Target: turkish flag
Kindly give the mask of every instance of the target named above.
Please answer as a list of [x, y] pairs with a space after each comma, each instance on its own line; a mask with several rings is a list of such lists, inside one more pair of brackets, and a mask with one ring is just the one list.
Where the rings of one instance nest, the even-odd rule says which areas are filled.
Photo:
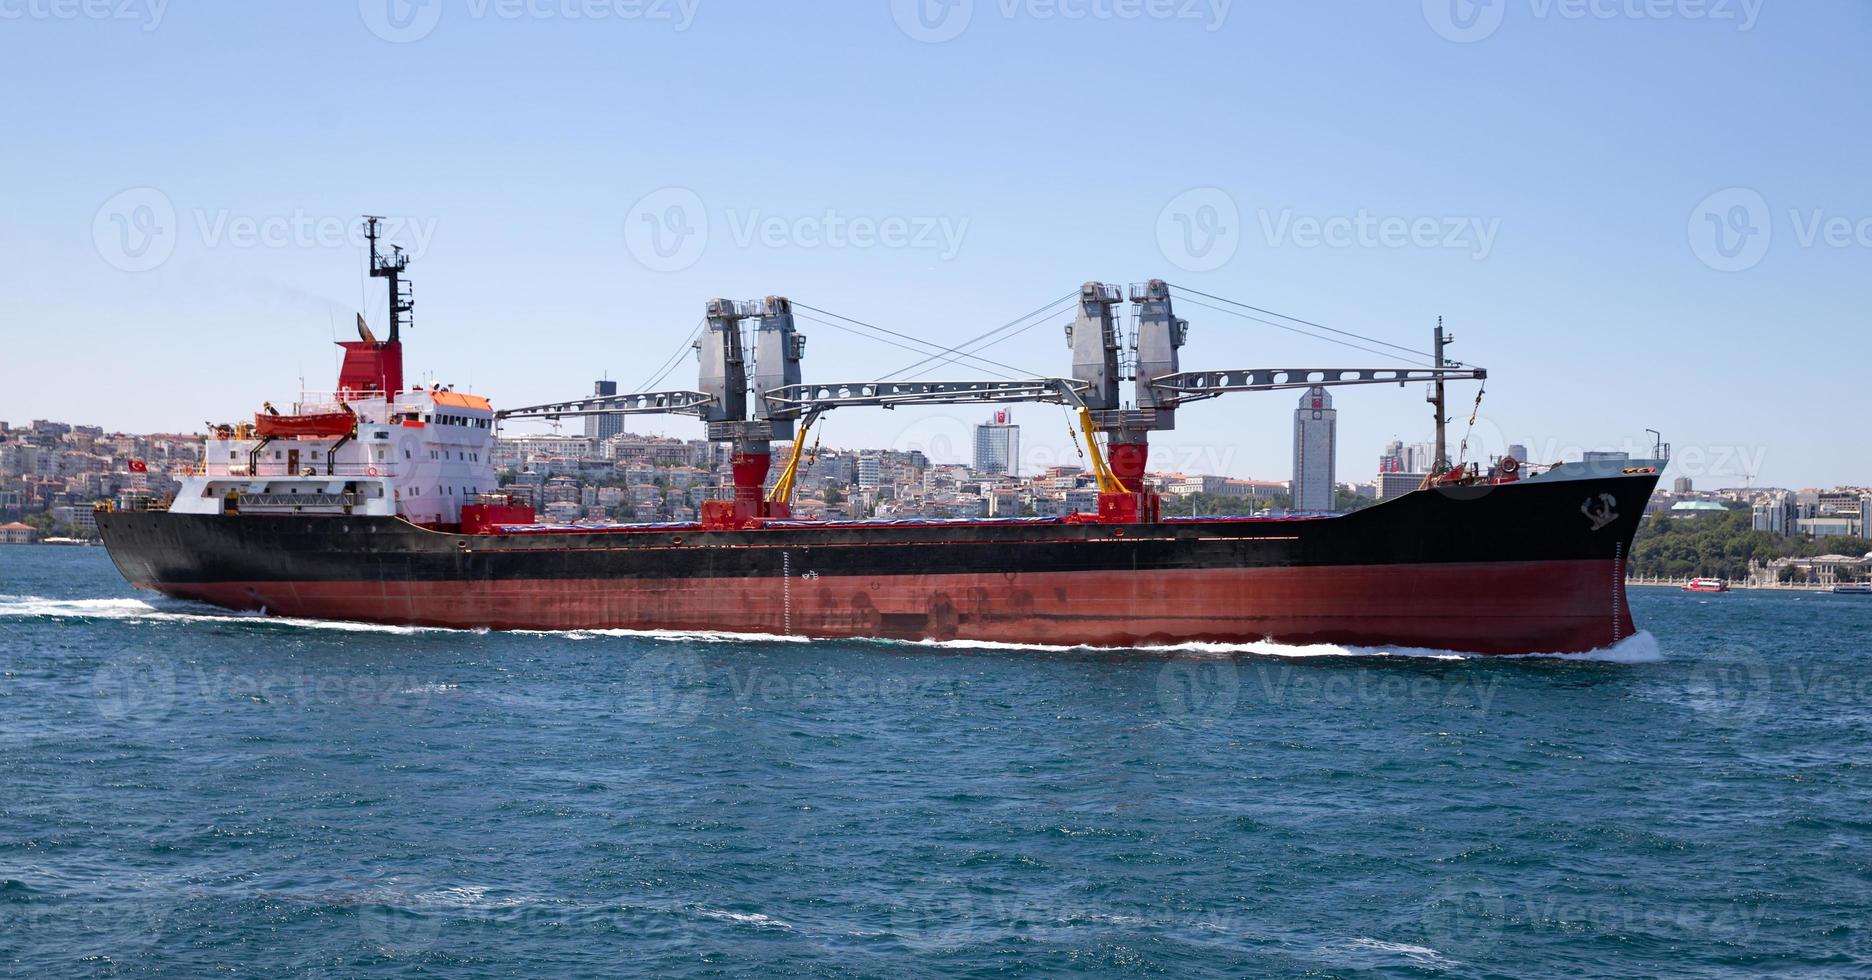
[[142, 460], [131, 460], [128, 464], [128, 471], [134, 473], [148, 473], [148, 468], [147, 463]]

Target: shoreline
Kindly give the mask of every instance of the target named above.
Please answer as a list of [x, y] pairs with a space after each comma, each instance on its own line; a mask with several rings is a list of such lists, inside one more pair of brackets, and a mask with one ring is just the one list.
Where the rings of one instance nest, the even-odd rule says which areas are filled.
[[[1796, 592], [1824, 594], [1834, 594], [1831, 586], [1805, 585], [1786, 585], [1766, 586], [1729, 583], [1728, 591]], [[1673, 589], [1683, 591], [1684, 582], [1627, 580], [1626, 585], [1630, 587], [1657, 588]], [[1719, 593], [1700, 593], [1704, 594], [1721, 594]]]

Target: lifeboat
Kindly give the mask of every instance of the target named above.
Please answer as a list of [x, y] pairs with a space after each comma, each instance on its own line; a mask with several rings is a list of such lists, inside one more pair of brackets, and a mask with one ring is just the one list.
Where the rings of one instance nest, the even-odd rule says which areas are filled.
[[347, 412], [338, 412], [310, 415], [287, 415], [255, 414], [255, 429], [260, 438], [277, 439], [316, 438], [333, 438], [355, 435], [357, 421], [355, 415]]

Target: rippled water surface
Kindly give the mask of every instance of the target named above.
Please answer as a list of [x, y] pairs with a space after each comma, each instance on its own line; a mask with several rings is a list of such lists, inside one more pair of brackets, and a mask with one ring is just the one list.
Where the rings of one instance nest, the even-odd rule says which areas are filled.
[[1498, 660], [1339, 648], [1199, 648], [1131, 654], [631, 633], [491, 634], [258, 619], [132, 594], [99, 549], [0, 548], [0, 964], [9, 974], [60, 975], [999, 975], [1015, 974], [1559, 976], [1872, 972], [1871, 676], [1864, 667], [1872, 597], [1633, 591], [1644, 635], [1596, 657]]

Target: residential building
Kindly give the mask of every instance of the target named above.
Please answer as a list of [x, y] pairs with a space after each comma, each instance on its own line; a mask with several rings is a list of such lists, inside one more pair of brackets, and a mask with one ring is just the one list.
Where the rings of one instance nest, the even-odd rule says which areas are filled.
[[1784, 492], [1778, 492], [1763, 500], [1756, 502], [1753, 506], [1753, 530], [1783, 535], [1795, 533], [1800, 515], [1794, 496]]

